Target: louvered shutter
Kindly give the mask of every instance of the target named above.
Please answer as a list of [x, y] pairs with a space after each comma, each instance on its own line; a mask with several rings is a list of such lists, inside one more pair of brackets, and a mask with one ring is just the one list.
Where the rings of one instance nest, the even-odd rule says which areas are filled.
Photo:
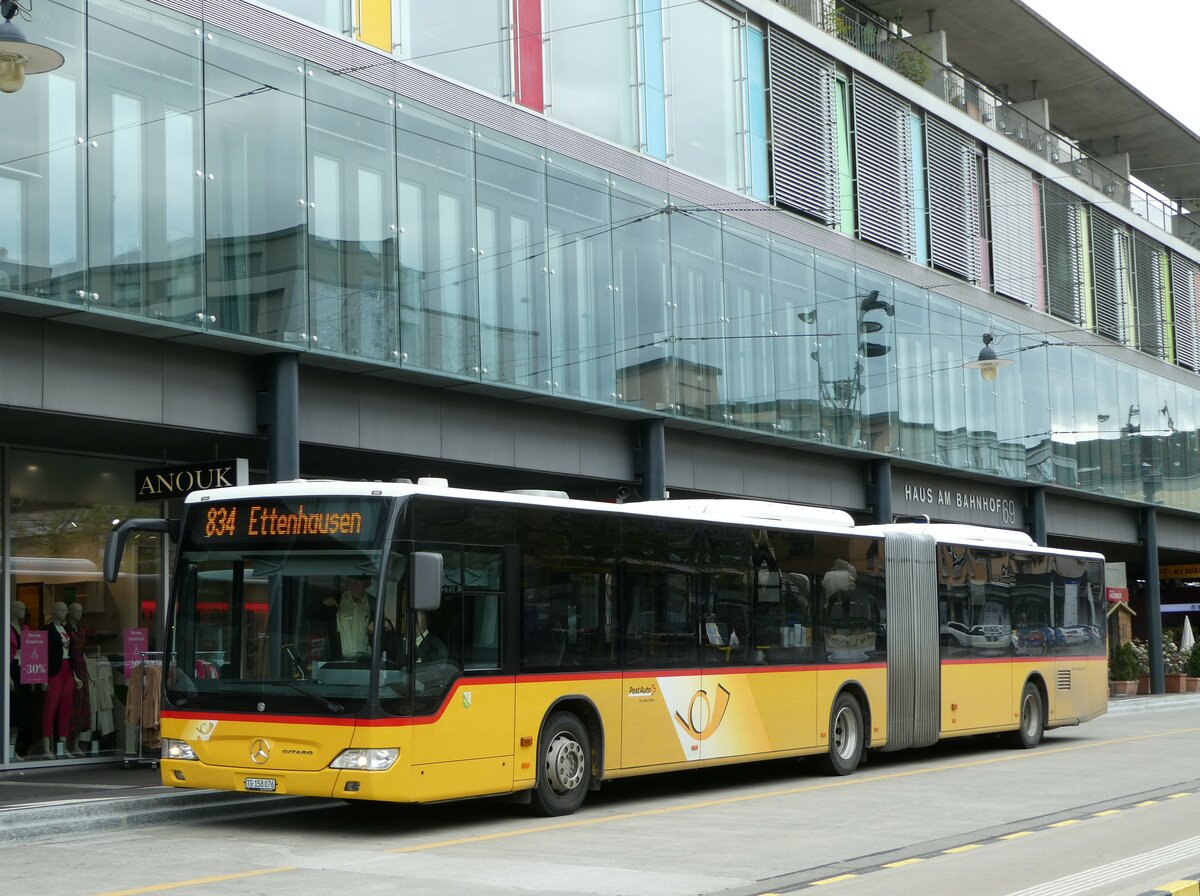
[[854, 144], [859, 236], [912, 258], [915, 254], [913, 175], [911, 146], [910, 104], [866, 78], [855, 75], [853, 98]]
[[1129, 236], [1125, 226], [1108, 214], [1093, 210], [1091, 217], [1092, 263], [1096, 328], [1098, 333], [1126, 344], [1130, 342], [1128, 315], [1129, 283]]
[[1001, 155], [989, 151], [988, 193], [994, 291], [1036, 306], [1041, 272], [1037, 264], [1038, 245], [1034, 212], [1036, 201], [1032, 172]]
[[1079, 325], [1082, 321], [1083, 242], [1082, 225], [1082, 201], [1066, 190], [1047, 181], [1043, 186], [1042, 206], [1043, 216], [1043, 237], [1047, 309], [1052, 315]]
[[1200, 268], [1193, 262], [1173, 252], [1170, 257], [1171, 291], [1175, 329], [1176, 357], [1179, 364], [1194, 370], [1200, 370], [1200, 348], [1197, 344], [1197, 301], [1200, 296]]
[[957, 274], [974, 283], [980, 280], [978, 155], [975, 142], [965, 134], [930, 115], [926, 122], [926, 149], [928, 172], [928, 194], [931, 258], [936, 266]]
[[773, 193], [775, 202], [834, 225], [838, 223], [840, 203], [836, 133], [836, 78], [833, 60], [813, 50], [793, 36], [773, 26], [768, 30], [768, 47]]
[[1165, 252], [1164, 246], [1135, 231], [1134, 240], [1134, 278], [1137, 331], [1137, 345], [1140, 350], [1159, 358], [1165, 358], [1169, 355], [1166, 330], [1164, 266]]

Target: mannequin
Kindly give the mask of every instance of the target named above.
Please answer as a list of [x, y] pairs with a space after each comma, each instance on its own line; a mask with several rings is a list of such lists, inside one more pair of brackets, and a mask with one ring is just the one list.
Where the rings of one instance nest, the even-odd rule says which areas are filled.
[[20, 680], [20, 649], [22, 632], [27, 629], [26, 621], [27, 609], [24, 603], [15, 599], [10, 606], [9, 652], [10, 657], [9, 680], [9, 756], [11, 760], [18, 761], [22, 758], [18, 752], [18, 741], [20, 732], [26, 717], [26, 706], [25, 689]]
[[52, 617], [44, 629], [48, 634], [48, 684], [42, 686], [45, 692], [42, 720], [42, 741], [41, 758], [53, 758], [52, 745], [61, 746], [63, 755], [66, 755], [66, 739], [68, 735], [73, 701], [73, 689], [82, 685], [75, 678], [72, 672], [70, 656], [71, 637], [66, 627], [69, 609], [66, 603], [60, 601], [54, 604]]
[[86, 634], [82, 625], [83, 609], [81, 604], [74, 602], [69, 605], [66, 627], [70, 638], [69, 658], [75, 685], [66, 748], [67, 755], [83, 756], [85, 753], [79, 742], [80, 734], [91, 729], [91, 710], [89, 688], [90, 678], [85, 657]]

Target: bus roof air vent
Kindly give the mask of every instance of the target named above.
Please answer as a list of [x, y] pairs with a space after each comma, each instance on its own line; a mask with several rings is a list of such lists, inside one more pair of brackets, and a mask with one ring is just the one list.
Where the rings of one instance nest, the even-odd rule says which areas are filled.
[[436, 488], [445, 489], [450, 487], [447, 478], [433, 477], [420, 477], [417, 482], [418, 486], [430, 488]]
[[521, 495], [535, 497], [550, 498], [568, 500], [570, 497], [568, 493], [560, 490], [542, 489], [513, 489], [506, 490], [505, 494]]

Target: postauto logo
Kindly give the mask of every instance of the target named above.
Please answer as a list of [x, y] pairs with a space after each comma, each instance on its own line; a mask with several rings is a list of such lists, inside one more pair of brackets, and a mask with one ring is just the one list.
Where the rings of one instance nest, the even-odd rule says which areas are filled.
[[675, 712], [675, 719], [685, 733], [695, 740], [703, 742], [713, 735], [719, 727], [728, 708], [731, 696], [730, 692], [723, 685], [718, 685], [714, 706], [709, 703], [708, 693], [702, 689], [695, 691], [689, 704], [686, 717], [678, 711]]

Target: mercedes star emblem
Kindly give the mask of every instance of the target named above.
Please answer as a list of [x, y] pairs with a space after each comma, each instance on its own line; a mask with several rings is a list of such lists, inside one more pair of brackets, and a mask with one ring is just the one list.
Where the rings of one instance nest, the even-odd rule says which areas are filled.
[[269, 759], [270, 753], [270, 743], [264, 739], [260, 738], [253, 741], [250, 746], [250, 759], [257, 764], [263, 764]]

